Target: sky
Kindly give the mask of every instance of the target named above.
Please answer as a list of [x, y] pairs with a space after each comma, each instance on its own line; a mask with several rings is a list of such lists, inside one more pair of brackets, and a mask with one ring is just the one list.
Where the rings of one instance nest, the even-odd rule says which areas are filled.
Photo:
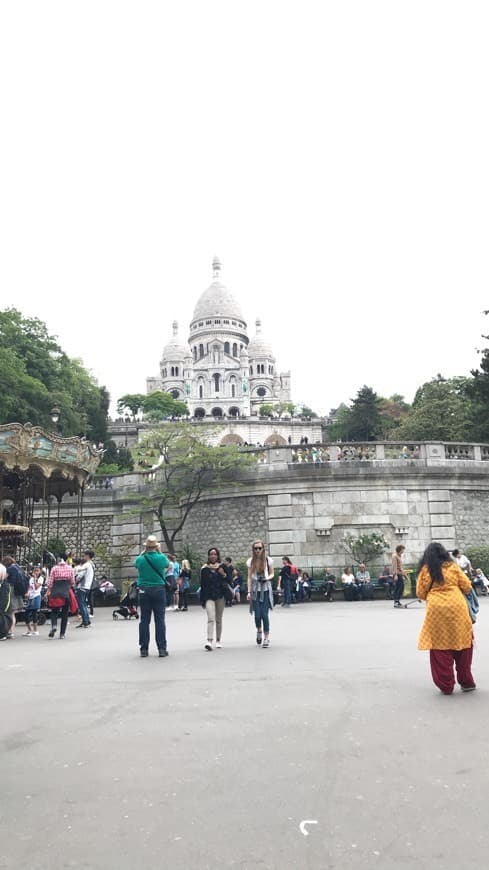
[[252, 338], [257, 316], [274, 350], [279, 371], [291, 370], [293, 398], [322, 413], [354, 398], [364, 383], [385, 397], [399, 392], [411, 402], [417, 387], [433, 377], [470, 374], [489, 328], [482, 312], [488, 307], [489, 119], [487, 108], [489, 5], [486, 1], [399, 0], [157, 0], [22, 1], [0, 5], [0, 109], [2, 118], [0, 204], [0, 308], [13, 306], [44, 321], [68, 354], [80, 358], [115, 400], [126, 392], [146, 392], [145, 376], [157, 375], [163, 346], [170, 339], [175, 318], [185, 338], [196, 302], [211, 281], [213, 256], [222, 260], [221, 277], [240, 303]]

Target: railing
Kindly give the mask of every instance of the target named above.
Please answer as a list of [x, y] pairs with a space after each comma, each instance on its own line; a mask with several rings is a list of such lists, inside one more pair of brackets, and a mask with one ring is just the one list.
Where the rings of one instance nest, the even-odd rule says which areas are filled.
[[[347, 443], [280, 445], [250, 445], [238, 449], [255, 455], [259, 466], [296, 465], [318, 465], [357, 462], [366, 462], [417, 463], [427, 465], [435, 465], [441, 462], [450, 461], [489, 462], [489, 445], [427, 442], [416, 443], [374, 442]], [[88, 489], [108, 490], [124, 488], [138, 488], [153, 483], [158, 479], [158, 469], [154, 467], [150, 470], [110, 476], [101, 475], [93, 477], [89, 484]]]

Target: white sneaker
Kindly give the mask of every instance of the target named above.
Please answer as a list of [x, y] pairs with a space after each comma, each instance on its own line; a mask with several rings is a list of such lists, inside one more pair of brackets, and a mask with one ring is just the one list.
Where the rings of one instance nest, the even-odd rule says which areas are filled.
[[216, 648], [222, 648], [222, 646], [221, 642], [216, 642]]
[[205, 644], [205, 650], [210, 651], [212, 651], [212, 641], [207, 641]]
[[270, 645], [270, 640], [269, 638], [265, 638], [263, 641], [263, 648], [268, 648]]
[[35, 636], [39, 636], [39, 630], [38, 632], [37, 630], [32, 633]]
[[24, 631], [23, 636], [32, 636], [32, 632], [29, 630], [25, 632]]

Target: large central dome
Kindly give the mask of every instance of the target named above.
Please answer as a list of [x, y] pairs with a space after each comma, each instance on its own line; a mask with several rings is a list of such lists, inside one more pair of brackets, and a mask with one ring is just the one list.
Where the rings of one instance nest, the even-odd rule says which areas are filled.
[[234, 296], [220, 281], [220, 277], [221, 263], [216, 256], [213, 262], [213, 281], [200, 297], [196, 305], [193, 315], [192, 322], [218, 317], [228, 318], [239, 322], [246, 326], [240, 306]]

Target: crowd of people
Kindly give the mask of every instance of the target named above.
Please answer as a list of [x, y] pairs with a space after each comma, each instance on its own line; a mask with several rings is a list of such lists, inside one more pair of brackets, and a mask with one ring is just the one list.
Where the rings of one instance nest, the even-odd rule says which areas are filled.
[[[463, 692], [473, 691], [476, 687], [471, 669], [473, 650], [473, 627], [479, 607], [476, 595], [488, 595], [489, 582], [481, 568], [474, 569], [468, 557], [458, 549], [449, 552], [439, 543], [433, 542], [426, 549], [419, 563], [416, 590], [417, 599], [426, 600], [426, 612], [417, 647], [430, 652], [430, 664], [433, 681], [443, 694], [452, 694], [457, 679]], [[39, 636], [39, 614], [43, 603], [49, 609], [51, 626], [48, 636], [51, 640], [59, 632], [59, 639], [65, 639], [69, 616], [78, 614], [78, 629], [89, 629], [93, 615], [93, 591], [95, 587], [94, 551], [88, 548], [77, 561], [70, 553], [59, 554], [54, 565], [47, 571], [40, 565], [33, 565], [26, 574], [12, 556], [6, 556], [0, 564], [0, 634], [4, 640], [15, 637], [17, 613], [23, 611], [25, 623], [24, 636]], [[156, 537], [149, 534], [142, 552], [134, 562], [138, 576], [135, 582], [136, 602], [140, 609], [139, 646], [141, 657], [148, 657], [150, 647], [150, 625], [153, 618], [156, 647], [160, 657], [168, 657], [165, 616], [167, 611], [187, 612], [192, 573], [190, 562], [184, 558], [180, 564], [175, 554], [164, 554]], [[263, 540], [252, 542], [250, 555], [246, 562], [246, 599], [254, 619], [256, 643], [266, 650], [270, 645], [270, 613], [278, 600], [284, 608], [310, 599], [312, 586], [309, 574], [294, 565], [289, 556], [284, 556], [276, 579], [273, 559], [268, 555]], [[222, 560], [218, 547], [210, 547], [199, 575], [199, 601], [205, 612], [205, 630], [204, 649], [208, 652], [222, 648], [223, 626], [225, 608], [241, 601], [243, 578], [229, 556]], [[383, 576], [387, 595], [400, 607], [407, 576], [403, 566], [404, 545], [398, 545], [393, 552], [391, 565], [385, 565]], [[372, 582], [369, 570], [362, 562], [356, 572], [346, 565], [340, 582], [358, 601], [367, 598]], [[332, 601], [337, 576], [326, 566], [322, 586], [326, 599]]]
[[65, 638], [69, 614], [77, 615], [79, 620], [77, 628], [85, 629], [90, 626], [93, 615], [93, 596], [95, 584], [94, 550], [88, 549], [83, 552], [81, 559], [75, 559], [71, 553], [62, 553], [56, 557], [49, 555], [48, 566], [39, 564], [29, 565], [27, 572], [17, 563], [13, 556], [6, 555], [0, 565], [0, 582], [2, 586], [2, 603], [0, 608], [6, 621], [6, 629], [0, 639], [14, 639], [18, 614], [23, 613], [25, 625], [24, 636], [38, 636], [41, 607], [49, 608], [51, 623], [49, 638], [54, 638], [58, 630], [58, 620], [60, 624], [59, 639]]

